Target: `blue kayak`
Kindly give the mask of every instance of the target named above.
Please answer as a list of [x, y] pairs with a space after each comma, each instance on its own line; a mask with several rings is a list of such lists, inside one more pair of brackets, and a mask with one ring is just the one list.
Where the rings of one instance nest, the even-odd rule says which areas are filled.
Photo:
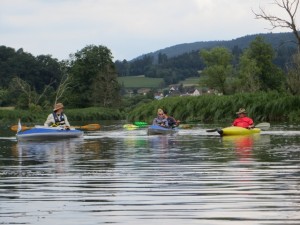
[[168, 128], [157, 125], [153, 125], [149, 126], [147, 131], [148, 135], [152, 135], [167, 134], [173, 134], [177, 132], [178, 132], [178, 128], [174, 127], [176, 128]]
[[54, 140], [59, 139], [74, 138], [78, 138], [83, 136], [83, 132], [79, 130], [73, 129], [67, 130], [59, 128], [43, 127], [36, 127], [29, 130], [23, 131], [18, 132], [16, 135], [17, 140], [25, 141], [38, 140]]

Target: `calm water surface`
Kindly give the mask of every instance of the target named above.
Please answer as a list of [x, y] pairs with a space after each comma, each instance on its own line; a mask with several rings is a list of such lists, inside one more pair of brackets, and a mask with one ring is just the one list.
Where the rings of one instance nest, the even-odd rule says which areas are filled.
[[245, 225], [268, 224], [300, 224], [300, 127], [278, 126], [254, 136], [228, 137], [220, 138], [216, 133], [207, 133], [202, 126], [184, 130], [173, 136], [147, 136], [145, 128], [129, 131], [115, 125], [104, 127], [98, 132], [86, 132], [84, 138], [49, 142], [17, 142], [13, 133], [0, 138], [0, 224], [32, 224], [47, 225], [102, 224], [106, 223], [119, 224], [164, 224], [181, 225], [185, 224], [230, 225], [241, 224]]

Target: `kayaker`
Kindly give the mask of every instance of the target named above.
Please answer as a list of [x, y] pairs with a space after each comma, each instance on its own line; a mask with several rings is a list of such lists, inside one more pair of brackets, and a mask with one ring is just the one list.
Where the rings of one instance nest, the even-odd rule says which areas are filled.
[[62, 103], [57, 103], [54, 108], [53, 111], [53, 113], [49, 114], [46, 121], [45, 120], [44, 126], [48, 127], [51, 126], [53, 127], [62, 126], [67, 130], [70, 129], [70, 125], [68, 121], [67, 116], [63, 113], [64, 107]]
[[177, 120], [173, 117], [168, 115], [167, 111], [165, 109], [164, 111], [164, 115], [167, 120], [168, 124], [169, 127], [173, 128], [178, 126], [180, 122], [181, 121]]
[[247, 113], [245, 109], [244, 108], [240, 108], [238, 112], [235, 113], [238, 115], [238, 118], [235, 119], [232, 125], [235, 126], [241, 127], [249, 129], [254, 128], [254, 123], [252, 119], [246, 116], [246, 112]]
[[155, 118], [154, 119], [152, 125], [158, 125], [163, 127], [167, 127], [169, 126], [168, 123], [167, 119], [165, 118], [164, 111], [162, 109], [158, 109], [157, 113], [157, 117]]

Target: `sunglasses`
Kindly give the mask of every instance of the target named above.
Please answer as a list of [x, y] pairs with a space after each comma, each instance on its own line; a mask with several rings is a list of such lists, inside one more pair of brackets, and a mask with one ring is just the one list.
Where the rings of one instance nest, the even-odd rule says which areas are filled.
[[160, 115], [164, 115], [162, 114], [157, 114]]

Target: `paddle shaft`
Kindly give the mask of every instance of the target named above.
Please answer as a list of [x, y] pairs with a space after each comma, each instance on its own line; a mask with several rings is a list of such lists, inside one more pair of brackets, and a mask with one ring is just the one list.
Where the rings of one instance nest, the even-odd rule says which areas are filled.
[[[88, 125], [80, 126], [71, 126], [77, 129], [93, 130], [97, 130], [100, 129], [100, 125], [98, 124], [86, 124]], [[17, 132], [18, 130], [18, 125], [13, 125], [12, 127], [11, 125], [11, 130]], [[22, 131], [30, 129], [34, 128], [33, 127], [21, 126], [22, 130], [21, 128]]]

